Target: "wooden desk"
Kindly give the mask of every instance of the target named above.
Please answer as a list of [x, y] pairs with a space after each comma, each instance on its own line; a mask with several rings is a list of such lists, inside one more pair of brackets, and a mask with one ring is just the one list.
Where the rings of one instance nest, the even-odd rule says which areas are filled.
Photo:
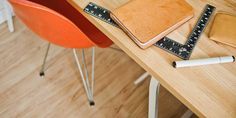
[[[131, 41], [129, 37], [119, 29], [108, 24], [84, 13], [83, 13], [82, 9], [91, 1], [110, 10], [116, 8], [129, 1], [130, 0], [67, 0], [82, 13], [96, 26], [109, 37], [113, 40], [116, 45], [117, 45], [123, 50], [141, 66], [147, 71], [160, 81], [161, 85], [167, 89], [175, 96], [187, 106], [195, 113], [201, 117], [210, 117], [214, 118], [219, 117], [221, 118], [236, 117], [236, 63], [223, 64], [219, 64], [206, 66], [176, 69], [171, 66], [171, 63], [176, 60], [182, 60], [177, 57], [170, 54], [154, 46], [151, 47], [145, 50], [142, 50]], [[206, 4], [209, 3], [217, 7], [217, 11], [226, 11], [231, 13], [236, 14], [236, 0], [186, 0], [195, 8], [195, 17], [187, 23], [170, 34], [169, 37], [173, 38], [180, 42], [185, 42], [188, 35], [192, 29], [200, 14]], [[205, 32], [202, 36], [195, 49], [190, 59], [201, 58], [230, 55], [236, 55], [236, 49], [222, 44], [217, 43], [208, 39], [207, 36], [211, 24], [209, 24]]]

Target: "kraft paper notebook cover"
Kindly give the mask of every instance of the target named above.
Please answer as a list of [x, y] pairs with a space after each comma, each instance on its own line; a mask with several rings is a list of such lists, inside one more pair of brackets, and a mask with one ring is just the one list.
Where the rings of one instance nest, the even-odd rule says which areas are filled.
[[193, 10], [191, 6], [184, 0], [131, 0], [131, 1], [120, 7], [112, 11], [111, 16], [114, 21], [123, 29], [136, 44], [142, 48], [146, 48], [150, 46], [156, 42], [161, 39], [169, 33], [177, 28], [181, 25], [186, 22], [193, 17]]
[[212, 40], [226, 44], [236, 48], [236, 16], [230, 14], [222, 13], [218, 13], [215, 17], [211, 30], [209, 36], [210, 39]]

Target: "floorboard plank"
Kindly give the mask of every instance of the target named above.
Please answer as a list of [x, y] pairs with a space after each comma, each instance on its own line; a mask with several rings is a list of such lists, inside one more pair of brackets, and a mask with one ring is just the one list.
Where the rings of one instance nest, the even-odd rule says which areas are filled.
[[[122, 118], [142, 118], [147, 117], [148, 105], [148, 92], [149, 78], [137, 86], [132, 83], [145, 71], [124, 53], [109, 48], [103, 49], [96, 48], [95, 83], [95, 98], [96, 106], [92, 108], [89, 107], [80, 77], [79, 73], [75, 65], [71, 49], [66, 49], [53, 45], [49, 53], [49, 57], [47, 61], [47, 69], [45, 78], [41, 79], [38, 74], [42, 63], [43, 56], [46, 50], [47, 42], [42, 40], [27, 28], [17, 19], [14, 20], [16, 29], [14, 33], [9, 33], [6, 24], [0, 25], [0, 107], [0, 116], [8, 118], [14, 117], [23, 118], [35, 118], [52, 117], [62, 118], [66, 117], [75, 118], [79, 117], [84, 118], [109, 118], [113, 117]], [[181, 116], [187, 108], [166, 90], [161, 87], [160, 98], [160, 107], [159, 116], [162, 118], [177, 118]], [[88, 54], [86, 59], [90, 60], [91, 59]], [[90, 66], [91, 62], [87, 61]]]

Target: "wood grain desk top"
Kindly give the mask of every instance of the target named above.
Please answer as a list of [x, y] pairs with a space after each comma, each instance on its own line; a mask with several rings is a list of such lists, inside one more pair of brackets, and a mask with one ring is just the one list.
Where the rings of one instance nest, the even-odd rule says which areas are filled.
[[[82, 13], [97, 27], [109, 37], [123, 50], [141, 66], [160, 81], [162, 85], [167, 89], [183, 103], [187, 106], [194, 112], [201, 117], [223, 118], [236, 117], [236, 63], [220, 64], [196, 67], [176, 69], [171, 66], [172, 62], [181, 59], [168, 53], [157, 47], [153, 46], [145, 50], [140, 49], [128, 36], [119, 29], [84, 13], [82, 10], [90, 1], [111, 10], [117, 8], [130, 0], [67, 0]], [[217, 7], [217, 11], [226, 11], [236, 15], [236, 0], [185, 0], [194, 7], [195, 17], [187, 23], [167, 36], [181, 42], [185, 42], [188, 35], [191, 31], [200, 15], [205, 5], [208, 3]], [[209, 24], [192, 54], [191, 59], [213, 57], [231, 55], [236, 55], [236, 49], [210, 40], [207, 37], [211, 24]]]

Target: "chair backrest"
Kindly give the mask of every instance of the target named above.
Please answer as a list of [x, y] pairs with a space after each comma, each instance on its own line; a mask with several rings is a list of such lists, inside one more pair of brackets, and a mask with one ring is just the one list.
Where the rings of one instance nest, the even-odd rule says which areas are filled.
[[[34, 32], [40, 36], [44, 39], [48, 40], [48, 41], [61, 46], [71, 48], [86, 48], [97, 45], [100, 47], [106, 47], [111, 45], [112, 43], [113, 42], [102, 33], [92, 24], [79, 12], [75, 12], [75, 10], [74, 9], [72, 14], [71, 12], [67, 10], [69, 9], [73, 9], [72, 6], [68, 6], [68, 3], [64, 0], [53, 0], [55, 4], [60, 2], [66, 6], [71, 8], [61, 8], [62, 6], [55, 7], [57, 5], [51, 5], [53, 4], [51, 0], [34, 0], [30, 1], [26, 0], [9, 0], [9, 1], [13, 7], [15, 14]], [[46, 5], [46, 1], [47, 1], [49, 2], [48, 6], [44, 6]], [[65, 15], [70, 13], [72, 17], [68, 16]], [[77, 21], [76, 23], [71, 20]], [[73, 13], [76, 17], [73, 17]], [[59, 7], [62, 9], [58, 10]]]

